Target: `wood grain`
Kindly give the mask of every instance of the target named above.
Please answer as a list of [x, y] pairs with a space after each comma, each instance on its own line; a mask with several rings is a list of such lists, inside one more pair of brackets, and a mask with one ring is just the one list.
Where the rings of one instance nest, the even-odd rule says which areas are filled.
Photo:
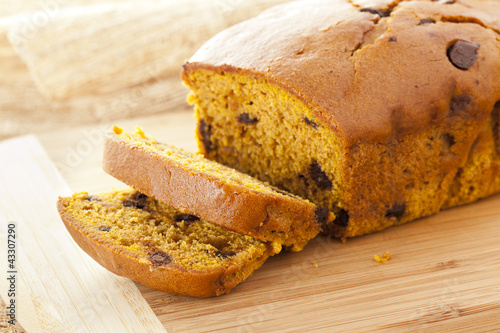
[[[139, 285], [139, 290], [169, 332], [274, 332], [321, 331], [364, 332], [370, 331], [393, 332], [490, 332], [500, 330], [500, 195], [470, 205], [448, 210], [437, 215], [392, 228], [379, 233], [348, 240], [345, 244], [337, 240], [318, 236], [302, 252], [281, 254], [272, 258], [250, 278], [227, 295], [210, 299], [199, 299], [168, 295]], [[87, 140], [85, 134], [101, 130], [96, 127], [82, 127], [39, 135], [40, 139], [74, 191], [87, 190], [96, 192], [122, 185], [100, 170], [102, 142], [95, 144], [91, 153], [86, 154], [74, 168], [67, 165], [67, 157]], [[194, 121], [191, 114], [175, 113], [118, 122], [118, 125], [130, 130], [136, 125], [141, 125], [161, 142], [171, 143], [195, 151], [194, 132]], [[388, 250], [394, 257], [385, 264], [376, 263], [374, 255], [381, 255]]]
[[[68, 332], [72, 331], [93, 332], [111, 331], [126, 332], [161, 332], [165, 330], [135, 286], [130, 280], [113, 275], [93, 261], [88, 255], [78, 248], [61, 223], [55, 205], [58, 195], [69, 195], [71, 191], [34, 136], [28, 136], [6, 141], [0, 144], [0, 160], [9, 162], [2, 164], [0, 171], [0, 231], [2, 238], [0, 252], [2, 260], [0, 266], [5, 274], [13, 269], [7, 266], [7, 225], [15, 224], [15, 240], [17, 244], [15, 270], [16, 285], [14, 289], [15, 294], [17, 319], [28, 332]], [[11, 296], [7, 297], [10, 282], [0, 278], [1, 295], [5, 302], [10, 301]]]

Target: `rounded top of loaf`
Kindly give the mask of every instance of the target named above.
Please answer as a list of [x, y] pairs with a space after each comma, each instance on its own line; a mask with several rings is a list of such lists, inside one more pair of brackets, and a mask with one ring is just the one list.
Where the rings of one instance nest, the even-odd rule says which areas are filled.
[[467, 108], [467, 117], [484, 121], [500, 97], [500, 3], [493, 1], [465, 0], [446, 1], [346, 0], [304, 0], [277, 6], [252, 19], [229, 28], [208, 41], [186, 64], [184, 76], [188, 81], [190, 73], [199, 68], [210, 69], [218, 72], [231, 71], [264, 79], [283, 88], [300, 98], [318, 118], [328, 125], [349, 145], [362, 141], [384, 142], [440, 121], [456, 108]]

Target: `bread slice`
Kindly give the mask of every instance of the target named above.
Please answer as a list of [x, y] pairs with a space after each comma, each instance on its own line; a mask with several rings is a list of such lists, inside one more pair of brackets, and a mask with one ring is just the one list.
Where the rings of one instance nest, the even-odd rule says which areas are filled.
[[208, 222], [193, 215], [184, 214], [173, 208], [132, 189], [94, 195], [89, 195], [85, 192], [75, 194], [71, 197], [58, 198], [58, 209], [64, 224], [78, 245], [100, 264], [112, 272], [158, 290], [174, 294], [201, 297], [217, 296], [228, 292], [245, 279], [264, 263], [266, 259], [281, 250], [281, 245], [265, 243], [247, 236], [239, 235]]
[[297, 251], [301, 250], [309, 240], [315, 237], [325, 225], [334, 219], [333, 214], [299, 197], [280, 190], [254, 178], [209, 160], [198, 154], [193, 154], [174, 147], [156, 142], [153, 138], [146, 136], [139, 128], [135, 134], [124, 133], [120, 128], [115, 127], [114, 132], [107, 135], [105, 144], [103, 168], [106, 172], [143, 193], [178, 209], [184, 213], [193, 214], [237, 233], [247, 235], [265, 241], [276, 242]]

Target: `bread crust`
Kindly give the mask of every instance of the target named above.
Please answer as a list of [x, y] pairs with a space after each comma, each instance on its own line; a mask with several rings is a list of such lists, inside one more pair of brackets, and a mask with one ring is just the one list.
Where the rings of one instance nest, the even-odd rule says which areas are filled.
[[[290, 247], [296, 251], [301, 250], [309, 240], [313, 238], [322, 230], [323, 223], [317, 213], [326, 211], [308, 201], [289, 195], [262, 193], [241, 185], [233, 185], [217, 177], [176, 162], [161, 154], [149, 150], [125, 140], [110, 132], [106, 137], [103, 162], [104, 171], [130, 186], [145, 194], [186, 213], [192, 214], [237, 233], [247, 235], [263, 241], [275, 242]], [[334, 219], [333, 213], [326, 212], [325, 223]]]
[[[428, 1], [404, 1], [376, 2], [366, 11], [367, 2], [362, 6], [347, 0], [308, 0], [288, 3], [269, 9], [258, 16], [223, 31], [204, 44], [184, 66], [183, 78], [189, 87], [191, 73], [201, 68], [219, 73], [234, 72], [251, 77], [259, 77], [288, 91], [310, 106], [316, 117], [329, 126], [334, 133], [343, 140], [347, 148], [362, 142], [385, 142], [394, 137], [401, 137], [436, 123], [448, 115], [449, 102], [455, 95], [466, 92], [473, 97], [481, 113], [478, 117], [485, 119], [496, 101], [500, 100], [500, 87], [497, 79], [500, 75], [500, 50], [497, 36], [500, 29], [500, 4], [470, 0], [465, 6], [458, 1], [452, 5]], [[478, 59], [469, 70], [458, 70], [447, 58], [447, 48], [456, 40], [465, 40], [479, 44]], [[388, 26], [380, 31], [376, 30], [385, 22]], [[431, 20], [436, 23], [422, 24], [422, 20]], [[391, 16], [382, 18], [375, 11]], [[408, 79], [410, 67], [412, 78]]]
[[183, 268], [174, 264], [166, 266], [155, 267], [149, 262], [135, 258], [121, 249], [96, 237], [81, 223], [70, 216], [65, 210], [63, 204], [64, 197], [58, 199], [57, 208], [66, 228], [76, 243], [90, 256], [103, 267], [116, 274], [125, 277], [154, 289], [172, 294], [199, 297], [203, 298], [217, 296], [227, 293], [250, 275], [265, 262], [268, 257], [274, 254], [271, 244], [267, 244], [267, 250], [262, 256], [255, 258], [252, 264], [238, 262], [226, 267], [218, 267], [214, 269], [199, 270]]

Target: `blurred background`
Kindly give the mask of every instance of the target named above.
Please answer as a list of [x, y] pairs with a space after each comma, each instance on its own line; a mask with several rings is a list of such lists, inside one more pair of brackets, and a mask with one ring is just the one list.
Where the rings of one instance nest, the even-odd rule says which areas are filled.
[[110, 0], [0, 0], [0, 140], [23, 134], [40, 133], [74, 126], [89, 125], [167, 112], [191, 112], [192, 108], [186, 102], [187, 89], [181, 84], [180, 73], [183, 63], [210, 37], [227, 27], [256, 15], [265, 9], [287, 1], [283, 0], [159, 0], [136, 1]]

